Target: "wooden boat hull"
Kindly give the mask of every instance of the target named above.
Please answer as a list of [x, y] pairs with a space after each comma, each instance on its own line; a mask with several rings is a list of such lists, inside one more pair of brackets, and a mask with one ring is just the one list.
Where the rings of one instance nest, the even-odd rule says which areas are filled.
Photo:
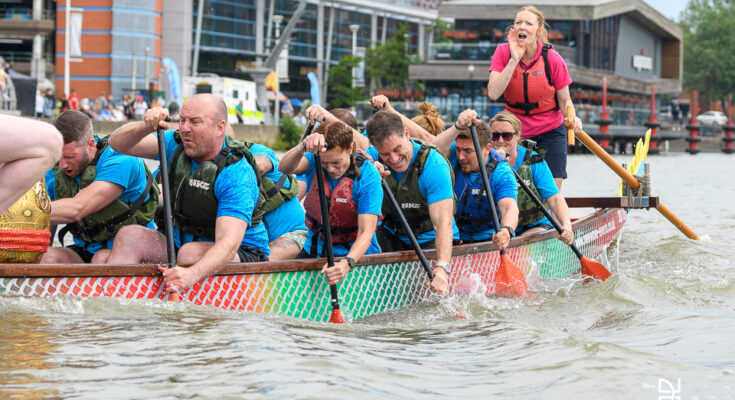
[[[330, 316], [329, 287], [320, 271], [324, 259], [240, 264], [229, 264], [217, 275], [207, 278], [181, 294], [184, 301], [227, 309], [275, 313], [315, 321], [327, 322]], [[62, 295], [89, 297], [115, 297], [131, 299], [162, 299], [166, 297], [161, 287], [162, 280], [154, 265], [64, 265], [0, 264], [0, 295], [34, 296], [39, 297]], [[342, 310], [347, 318], [353, 320], [427, 300], [431, 297], [426, 275], [413, 252], [404, 251], [365, 256], [357, 267], [338, 286]], [[569, 247], [557, 239], [554, 231], [513, 240], [508, 250], [509, 258], [527, 274], [537, 275], [543, 279], [562, 278], [578, 272], [581, 264]], [[500, 257], [491, 242], [456, 246], [453, 250], [450, 293], [464, 293], [470, 286], [479, 287], [489, 295], [495, 292], [494, 276]], [[574, 222], [575, 243], [587, 257], [596, 258], [616, 236], [625, 222], [627, 213], [621, 209], [604, 209]], [[427, 258], [433, 258], [433, 251], [427, 251]]]

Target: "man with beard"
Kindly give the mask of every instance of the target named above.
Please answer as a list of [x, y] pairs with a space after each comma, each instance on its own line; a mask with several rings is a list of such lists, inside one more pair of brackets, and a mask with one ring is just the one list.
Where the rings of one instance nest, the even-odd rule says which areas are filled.
[[54, 120], [54, 126], [62, 133], [64, 143], [61, 158], [57, 166], [47, 174], [47, 186], [51, 204], [51, 224], [53, 233], [57, 225], [66, 224], [58, 234], [63, 246], [64, 236], [68, 231], [73, 235], [74, 245], [66, 247], [50, 247], [40, 263], [104, 263], [105, 253], [99, 251], [112, 248], [115, 235], [124, 226], [134, 224], [154, 227], [153, 218], [158, 202], [158, 187], [154, 184], [152, 176], [141, 159], [116, 152], [108, 144], [107, 138], [97, 137], [93, 134], [92, 122], [86, 115], [78, 111], [69, 110], [62, 113]]

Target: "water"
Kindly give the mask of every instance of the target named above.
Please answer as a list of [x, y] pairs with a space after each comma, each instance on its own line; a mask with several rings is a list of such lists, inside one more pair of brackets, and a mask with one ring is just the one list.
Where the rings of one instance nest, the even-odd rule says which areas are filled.
[[[652, 157], [653, 192], [704, 239], [698, 243], [687, 239], [655, 211], [633, 211], [618, 246], [607, 254], [616, 274], [604, 283], [582, 284], [576, 281], [541, 282], [536, 294], [526, 299], [455, 298], [403, 309], [340, 326], [306, 322], [278, 316], [226, 311], [178, 303], [103, 299], [0, 297], [0, 398], [322, 398], [460, 398], [557, 399], [580, 398], [611, 399], [659, 399], [659, 380], [664, 379], [680, 389], [681, 399], [735, 399], [735, 271], [731, 255], [735, 245], [735, 184], [732, 178], [735, 157], [718, 154], [674, 154]], [[617, 184], [615, 176], [593, 156], [574, 155], [569, 158], [570, 179], [565, 182], [564, 193], [571, 196], [613, 195]], [[451, 311], [457, 309], [468, 319], [457, 319]]]

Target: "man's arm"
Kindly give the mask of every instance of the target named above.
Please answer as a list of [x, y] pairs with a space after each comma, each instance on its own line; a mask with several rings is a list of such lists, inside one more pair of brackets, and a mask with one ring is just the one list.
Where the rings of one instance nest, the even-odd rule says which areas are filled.
[[273, 165], [270, 159], [267, 155], [262, 154], [253, 155], [258, 167], [261, 176], [265, 175], [273, 169]]
[[500, 229], [493, 236], [493, 241], [501, 250], [507, 248], [511, 239], [510, 232], [503, 227], [508, 226], [515, 231], [518, 223], [519, 211], [516, 200], [510, 197], [506, 197], [498, 201], [498, 207], [500, 211]]
[[105, 181], [98, 180], [83, 189], [72, 198], [59, 199], [51, 203], [51, 224], [53, 225], [73, 223], [104, 208], [122, 195], [124, 188], [120, 185]]
[[403, 124], [408, 130], [410, 136], [431, 143], [436, 136], [432, 135], [415, 122], [395, 110], [391, 105], [388, 98], [382, 94], [372, 97], [369, 103], [372, 107], [382, 110], [388, 111], [397, 115], [401, 118]]
[[155, 108], [147, 111], [143, 121], [130, 122], [120, 127], [113, 132], [109, 138], [109, 145], [117, 152], [129, 155], [151, 159], [155, 159], [158, 155], [158, 149], [157, 138], [150, 134], [160, 127], [167, 129], [170, 125], [164, 120], [168, 115], [168, 110], [163, 108]]
[[248, 226], [247, 222], [238, 218], [226, 216], [221, 216], [216, 219], [215, 235], [215, 243], [205, 253], [199, 261], [188, 267], [176, 266], [174, 269], [163, 272], [167, 282], [171, 284], [174, 290], [185, 290], [201, 280], [210, 276], [216, 273], [223, 268], [226, 264], [234, 259], [241, 244]]
[[460, 114], [455, 124], [438, 135], [432, 138], [431, 142], [442, 150], [443, 153], [448, 157], [452, 145], [460, 131], [456, 128], [458, 127], [461, 129], [468, 128], [473, 123], [478, 124], [481, 122], [477, 117], [477, 112], [471, 109], [467, 109]]
[[359, 132], [351, 127], [322, 107], [318, 105], [313, 105], [306, 109], [304, 116], [311, 121], [323, 123], [337, 121], [350, 128], [353, 133], [353, 141], [357, 143], [358, 147], [364, 150], [370, 147], [369, 140]]
[[[373, 214], [358, 214], [358, 230], [356, 239], [346, 256], [352, 258], [356, 263], [362, 257], [370, 246], [371, 241], [374, 234], [378, 216]], [[329, 284], [337, 284], [350, 272], [348, 263], [345, 258], [335, 263], [334, 268], [328, 268], [326, 264], [322, 267], [322, 272], [326, 274]]]

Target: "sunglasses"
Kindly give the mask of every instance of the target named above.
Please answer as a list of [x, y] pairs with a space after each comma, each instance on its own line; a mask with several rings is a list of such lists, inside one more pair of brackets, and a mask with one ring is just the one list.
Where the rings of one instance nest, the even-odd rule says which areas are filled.
[[492, 132], [492, 139], [493, 141], [497, 141], [502, 135], [502, 137], [504, 141], [510, 141], [515, 134], [515, 132]]

